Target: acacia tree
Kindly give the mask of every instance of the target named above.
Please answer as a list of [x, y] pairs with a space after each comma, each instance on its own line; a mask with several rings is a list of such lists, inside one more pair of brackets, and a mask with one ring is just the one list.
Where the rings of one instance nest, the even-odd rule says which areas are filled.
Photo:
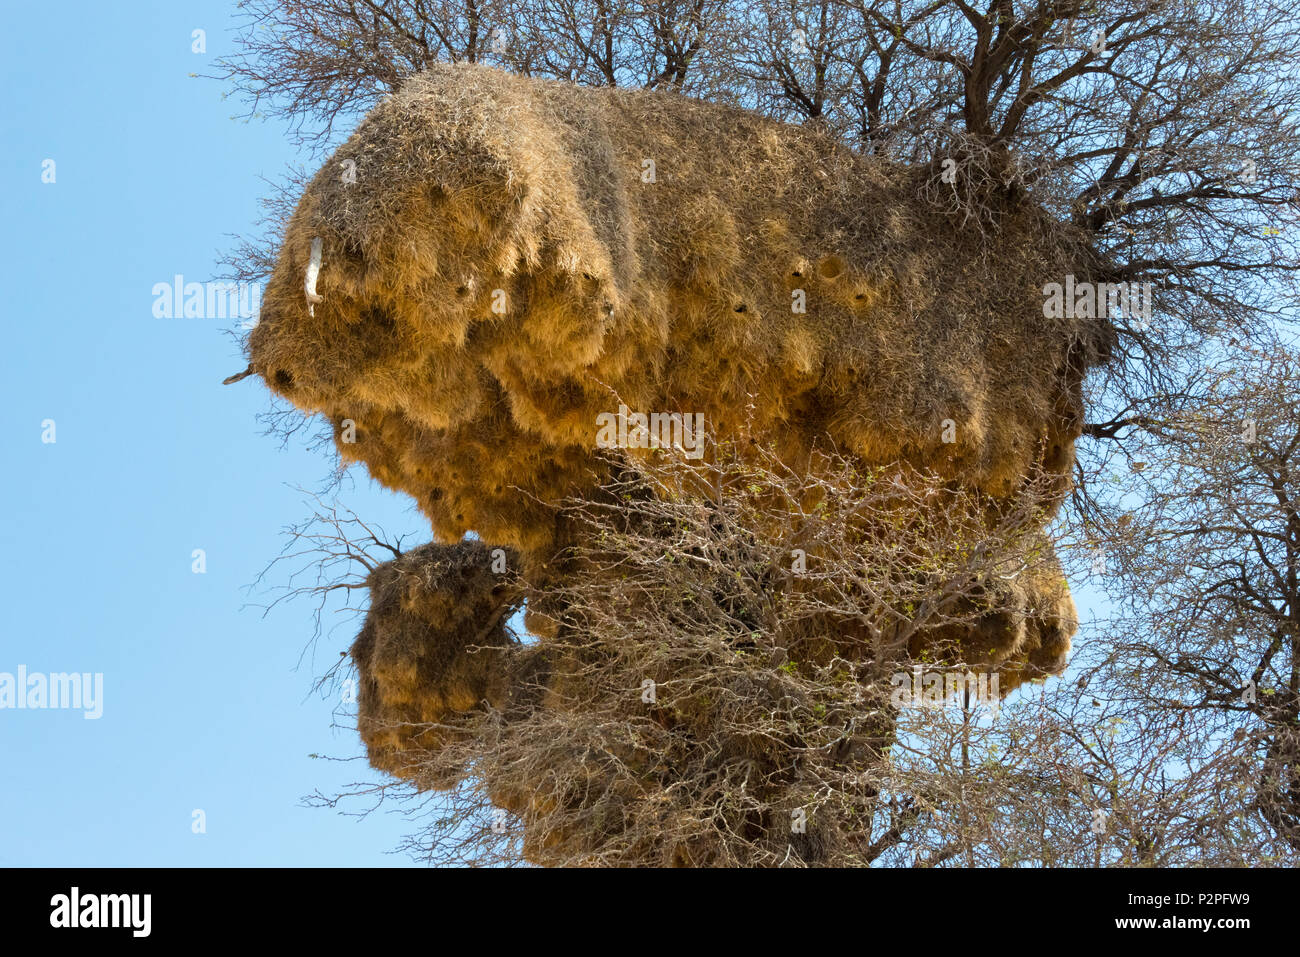
[[[312, 155], [325, 150], [371, 105], [432, 62], [468, 60], [581, 84], [651, 87], [744, 106], [791, 122], [821, 124], [857, 149], [925, 170], [931, 200], [967, 212], [969, 228], [996, 229], [995, 210], [1007, 202], [1036, 204], [1073, 228], [1098, 277], [1115, 283], [1152, 283], [1154, 311], [1110, 315], [1117, 332], [1113, 362], [1090, 383], [1091, 408], [1063, 532], [1086, 570], [1104, 550], [1117, 619], [1092, 629], [1080, 678], [1005, 707], [996, 725], [929, 712], [896, 747], [864, 858], [879, 863], [1183, 863], [1201, 857], [1223, 863], [1293, 859], [1297, 849], [1295, 523], [1290, 465], [1297, 380], [1284, 345], [1295, 314], [1300, 15], [1288, 4], [1175, 0], [996, 0], [980, 7], [962, 0], [663, 0], [314, 0], [245, 0], [236, 55], [221, 61], [219, 75], [255, 112], [286, 120]], [[292, 176], [268, 200], [268, 233], [232, 252], [229, 265], [241, 279], [265, 276], [278, 232], [304, 178]], [[299, 424], [283, 409], [270, 425], [283, 434]], [[1253, 445], [1240, 437], [1249, 418], [1257, 428]], [[998, 825], [1018, 821], [1013, 840]]]
[[[991, 528], [960, 498], [934, 509], [944, 484], [918, 475], [898, 484], [885, 472], [863, 472], [846, 460], [815, 475], [795, 473], [776, 463], [725, 461], [712, 471], [716, 491], [700, 496], [698, 469], [672, 457], [629, 464], [611, 502], [568, 504], [593, 534], [576, 558], [592, 566], [557, 598], [567, 626], [559, 639], [536, 646], [515, 621], [508, 653], [489, 665], [500, 672], [564, 676], [534, 691], [555, 696], [550, 707], [523, 711], [493, 704], [418, 726], [443, 742], [411, 757], [414, 785], [392, 781], [312, 800], [335, 808], [344, 799], [397, 797], [416, 823], [403, 849], [429, 863], [710, 864], [929, 866], [1130, 866], [1294, 864], [1295, 651], [1292, 600], [1279, 589], [1269, 619], [1243, 617], [1234, 589], [1255, 590], [1259, 546], [1275, 553], [1270, 563], [1295, 571], [1282, 539], [1295, 539], [1295, 513], [1285, 492], [1272, 522], [1234, 525], [1243, 458], [1232, 450], [1240, 406], [1215, 404], [1213, 419], [1188, 415], [1185, 435], [1228, 451], [1222, 458], [1194, 456], [1170, 464], [1194, 472], [1180, 505], [1152, 504], [1188, 516], [1122, 522], [1136, 550], [1117, 554], [1121, 572], [1152, 585], [1120, 592], [1131, 612], [1086, 646], [1076, 674], [997, 700], [960, 681], [967, 666], [916, 646], [915, 638], [1017, 611], [1013, 593], [990, 591], [989, 583], [1053, 570], [1024, 540], [1040, 534], [1037, 502], [1029, 493]], [[312, 521], [292, 528], [284, 557], [310, 577], [299, 586], [291, 574], [285, 596], [390, 588], [391, 574], [418, 584], [438, 556], [408, 551], [350, 513], [320, 503]], [[1274, 476], [1297, 447], [1293, 408], [1283, 409], [1248, 396], [1260, 433], [1274, 437], [1253, 458]], [[1240, 569], [1216, 589], [1204, 577]], [[432, 795], [420, 781], [460, 786]]]
[[1179, 407], [1144, 410], [1144, 429], [1122, 432], [1120, 460], [1129, 467], [1114, 469], [1105, 491], [1106, 507], [1097, 517], [1112, 599], [1118, 608], [1110, 645], [1094, 661], [1083, 679], [1107, 689], [1119, 713], [1160, 726], [1153, 731], [1200, 740], [1203, 753], [1238, 751], [1241, 778], [1250, 784], [1248, 806], [1261, 817], [1254, 824], [1295, 850], [1300, 839], [1300, 751], [1300, 522], [1297, 456], [1300, 451], [1300, 358], [1289, 344], [1275, 339], [1232, 347], [1188, 384]]

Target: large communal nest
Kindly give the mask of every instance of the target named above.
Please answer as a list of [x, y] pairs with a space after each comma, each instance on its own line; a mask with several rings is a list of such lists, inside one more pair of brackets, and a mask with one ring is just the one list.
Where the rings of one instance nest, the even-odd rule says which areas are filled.
[[[309, 184], [289, 224], [249, 347], [252, 368], [279, 395], [332, 421], [339, 451], [388, 487], [413, 495], [443, 544], [474, 532], [488, 545], [512, 548], [540, 634], [555, 641], [568, 587], [591, 567], [559, 555], [583, 540], [568, 503], [598, 501], [618, 479], [598, 444], [598, 416], [619, 411], [702, 415], [709, 439], [759, 450], [799, 473], [844, 454], [859, 467], [929, 475], [992, 524], [1030, 483], [1042, 494], [1044, 522], [1065, 491], [1082, 422], [1082, 377], [1104, 357], [1110, 329], [1103, 319], [1044, 317], [1044, 283], [1089, 278], [1087, 247], [1011, 191], [988, 193], [996, 230], [962, 229], [962, 217], [932, 203], [930, 174], [858, 155], [817, 132], [668, 93], [586, 88], [520, 78], [481, 65], [435, 66], [377, 106]], [[522, 600], [465, 563], [478, 550], [378, 572], [371, 619], [353, 651], [366, 688], [361, 725], [377, 767], [419, 779], [406, 748], [409, 736], [367, 725], [366, 707], [383, 700], [386, 726], [412, 727], [480, 701], [506, 701], [508, 680], [481, 670], [491, 651], [459, 678], [465, 645], [499, 647], [501, 603]], [[946, 623], [910, 651], [942, 644], [945, 661], [971, 656], [1019, 675], [1060, 670], [1073, 628], [1073, 607], [1057, 571], [1021, 580], [1013, 614]], [[407, 617], [397, 630], [377, 627], [395, 608]], [[447, 744], [446, 731], [431, 731], [427, 743]]]

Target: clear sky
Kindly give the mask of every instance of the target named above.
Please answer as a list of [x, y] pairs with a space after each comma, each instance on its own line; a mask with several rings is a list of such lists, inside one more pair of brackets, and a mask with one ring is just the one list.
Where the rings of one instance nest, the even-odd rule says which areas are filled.
[[[405, 829], [397, 816], [380, 814], [362, 821], [299, 805], [302, 795], [372, 778], [363, 761], [337, 763], [309, 758], [313, 752], [346, 759], [360, 753], [355, 731], [330, 728], [336, 702], [311, 695], [312, 663], [296, 666], [312, 627], [307, 605], [289, 605], [263, 619], [244, 589], [281, 546], [280, 528], [310, 514], [292, 485], [318, 486], [329, 469], [326, 459], [263, 437], [254, 416], [267, 407], [267, 392], [252, 380], [222, 388], [220, 380], [244, 366], [220, 319], [158, 319], [153, 314], [155, 282], [211, 280], [227, 234], [249, 231], [258, 215], [259, 175], [275, 176], [298, 155], [278, 124], [236, 121], [217, 81], [191, 78], [231, 48], [232, 0], [133, 2], [53, 1], [8, 5], [0, 35], [0, 169], [3, 173], [3, 368], [0, 414], [5, 453], [0, 488], [6, 506], [0, 568], [9, 596], [0, 619], [0, 672], [103, 672], [103, 716], [90, 721], [74, 710], [0, 710], [0, 865], [377, 865], [408, 862], [389, 852]], [[345, 501], [363, 515], [407, 530], [419, 527], [405, 503], [378, 491], [361, 474]], [[338, 657], [354, 633], [346, 626], [322, 643], [318, 663]], [[192, 53], [192, 30], [206, 30], [206, 54]], [[206, 574], [192, 573], [192, 552], [206, 552]], [[191, 831], [195, 808], [206, 814], [206, 834]], [[46, 419], [55, 420], [54, 444], [41, 442]], [[41, 181], [46, 159], [55, 160], [53, 184]]]

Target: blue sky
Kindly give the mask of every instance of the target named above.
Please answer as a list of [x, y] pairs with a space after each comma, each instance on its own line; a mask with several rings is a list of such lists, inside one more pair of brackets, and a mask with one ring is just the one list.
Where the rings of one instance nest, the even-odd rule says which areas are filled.
[[[251, 230], [264, 175], [273, 177], [299, 156], [278, 124], [234, 121], [219, 82], [189, 77], [229, 50], [232, 2], [102, 4], [85, 1], [13, 5], [0, 32], [0, 167], [3, 171], [4, 369], [0, 414], [7, 448], [0, 490], [8, 507], [0, 568], [10, 596], [0, 624], [0, 672], [103, 672], [105, 712], [98, 721], [71, 710], [0, 710], [0, 865], [377, 865], [408, 862], [389, 852], [405, 829], [397, 816], [380, 813], [362, 821], [299, 805], [302, 795], [372, 778], [364, 763], [313, 760], [312, 752], [344, 758], [360, 753], [354, 731], [330, 728], [336, 701], [311, 694], [311, 662], [295, 670], [312, 626], [307, 605], [288, 605], [263, 619], [244, 589], [281, 547], [280, 528], [310, 514], [293, 485], [318, 486], [329, 469], [326, 459], [263, 436], [254, 416], [268, 405], [266, 391], [252, 381], [222, 388], [221, 379], [244, 367], [222, 319], [155, 319], [151, 287], [180, 273], [191, 281], [211, 280], [227, 235]], [[426, 539], [405, 502], [381, 492], [360, 475], [345, 502], [363, 515]], [[346, 626], [322, 643], [318, 662], [336, 658], [353, 634]], [[206, 55], [190, 52], [195, 28], [206, 30]], [[192, 573], [192, 551], [205, 550], [207, 574]], [[206, 834], [191, 833], [193, 810], [206, 812]], [[55, 443], [41, 442], [45, 419], [55, 420]], [[41, 182], [45, 159], [55, 160], [55, 182]]]

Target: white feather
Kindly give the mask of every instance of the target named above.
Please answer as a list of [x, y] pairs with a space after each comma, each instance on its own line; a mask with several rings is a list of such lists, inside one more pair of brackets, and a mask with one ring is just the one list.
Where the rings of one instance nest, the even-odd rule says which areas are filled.
[[317, 281], [321, 266], [323, 243], [321, 237], [315, 237], [311, 243], [310, 257], [305, 276], [305, 292], [309, 307], [309, 315], [314, 316], [314, 304], [323, 301], [322, 297], [316, 293]]

